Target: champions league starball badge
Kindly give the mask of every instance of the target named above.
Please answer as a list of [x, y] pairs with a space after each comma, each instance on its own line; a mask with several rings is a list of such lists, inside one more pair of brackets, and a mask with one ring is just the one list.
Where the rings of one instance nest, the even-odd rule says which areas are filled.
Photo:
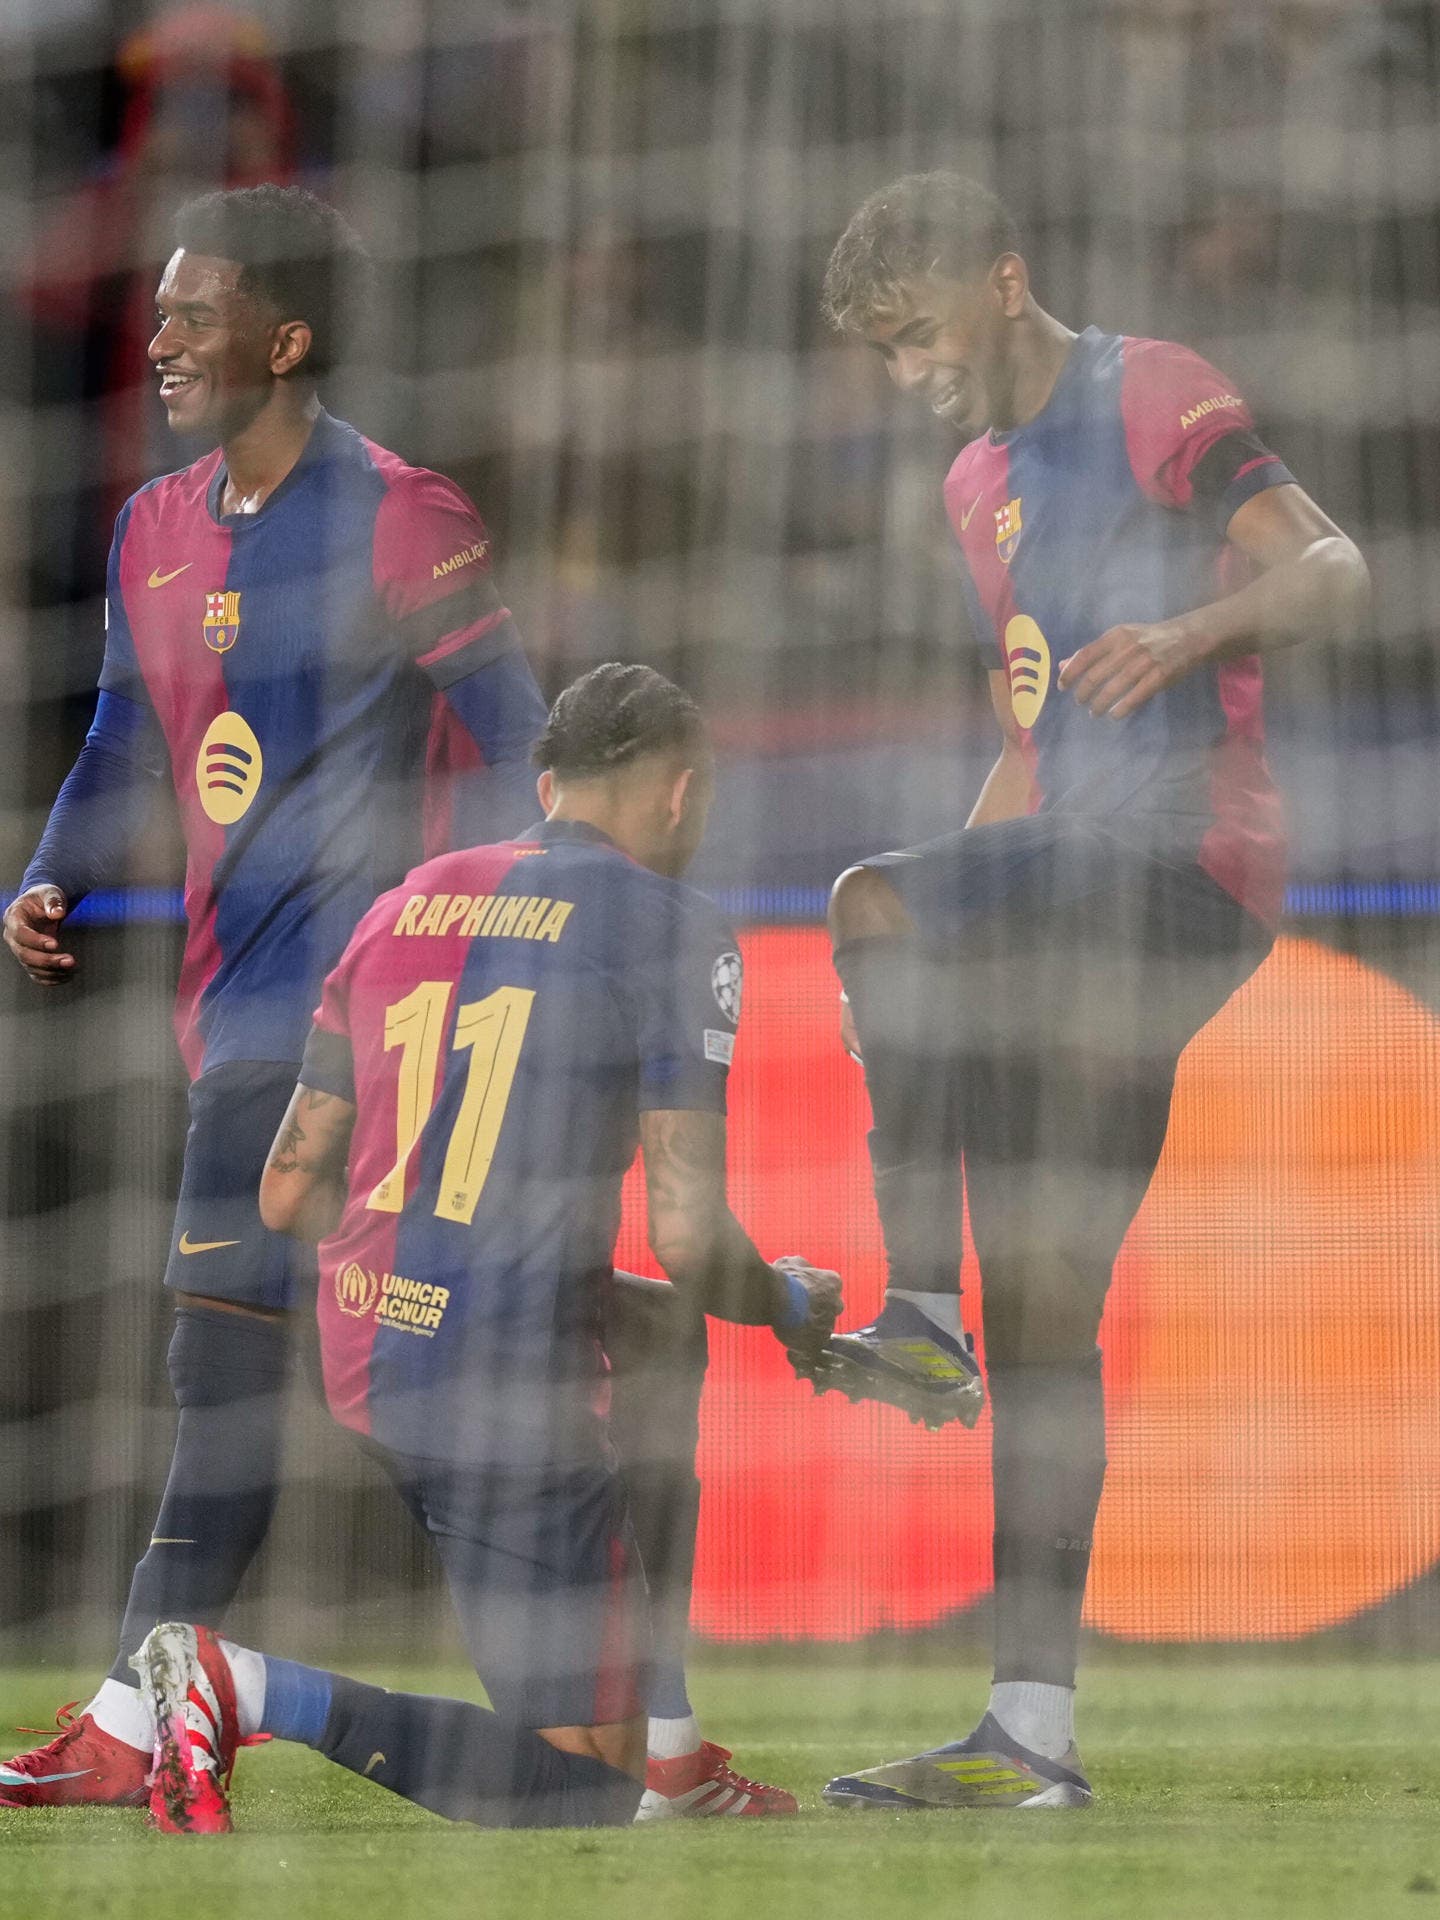
[[711, 984], [716, 1001], [723, 1015], [734, 1025], [738, 1025], [740, 1015], [743, 979], [743, 962], [740, 954], [732, 949], [721, 954], [716, 960], [712, 969]]

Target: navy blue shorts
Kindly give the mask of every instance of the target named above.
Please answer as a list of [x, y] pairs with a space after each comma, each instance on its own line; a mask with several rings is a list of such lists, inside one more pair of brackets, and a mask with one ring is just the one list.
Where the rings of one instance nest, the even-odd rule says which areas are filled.
[[650, 1646], [645, 1581], [633, 1540], [623, 1485], [617, 1470], [604, 1465], [563, 1469], [472, 1466], [397, 1454], [373, 1447], [415, 1518], [435, 1543], [468, 1652], [496, 1713], [513, 1724], [534, 1728], [605, 1725], [640, 1716], [648, 1693]]
[[882, 871], [909, 911], [927, 948], [962, 967], [974, 1008], [1007, 1046], [1122, 1041], [1127, 1034], [1141, 1051], [1175, 1055], [1265, 957], [1274, 934], [1205, 873], [1181, 838], [1168, 845], [1159, 828], [1147, 845], [1142, 824], [1100, 822], [1083, 816], [1044, 812], [956, 832], [920, 846], [867, 859], [863, 864]]
[[298, 1066], [292, 1063], [232, 1062], [205, 1071], [190, 1087], [190, 1120], [165, 1285], [176, 1290], [247, 1306], [278, 1310], [304, 1306], [314, 1297], [314, 1250], [263, 1226], [257, 1209], [260, 1180], [269, 1151], [298, 1079]]

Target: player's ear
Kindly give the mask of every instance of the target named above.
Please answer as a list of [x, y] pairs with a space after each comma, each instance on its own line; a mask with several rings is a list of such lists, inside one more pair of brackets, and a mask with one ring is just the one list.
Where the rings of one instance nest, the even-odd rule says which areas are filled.
[[1012, 251], [999, 256], [990, 272], [989, 279], [991, 288], [1003, 315], [1009, 319], [1018, 318], [1024, 310], [1029, 293], [1028, 269], [1022, 257]]
[[542, 813], [548, 817], [554, 806], [556, 795], [556, 782], [553, 770], [546, 768], [539, 773], [537, 784], [537, 791]]
[[270, 372], [277, 377], [291, 374], [300, 366], [310, 351], [313, 335], [308, 323], [297, 321], [282, 322], [275, 330], [270, 359]]
[[668, 816], [672, 827], [679, 827], [690, 808], [694, 791], [695, 769], [686, 767], [673, 778], [669, 795]]

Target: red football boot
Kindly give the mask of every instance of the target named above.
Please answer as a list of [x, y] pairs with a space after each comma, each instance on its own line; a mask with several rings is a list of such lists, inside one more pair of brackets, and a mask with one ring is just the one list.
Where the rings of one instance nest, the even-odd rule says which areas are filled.
[[58, 1736], [41, 1747], [14, 1755], [0, 1767], [0, 1808], [32, 1808], [77, 1805], [129, 1805], [144, 1802], [151, 1755], [101, 1730], [87, 1712], [74, 1716], [74, 1701], [57, 1712]]
[[155, 1714], [157, 1731], [154, 1766], [150, 1775], [149, 1820], [161, 1832], [182, 1834], [216, 1834], [232, 1830], [228, 1789], [239, 1739], [235, 1689], [229, 1666], [212, 1629], [164, 1622], [154, 1628], [132, 1661]]
[[726, 1816], [758, 1817], [795, 1815], [799, 1804], [789, 1791], [750, 1780], [729, 1767], [730, 1752], [706, 1740], [695, 1753], [672, 1759], [648, 1759], [645, 1790], [635, 1817], [637, 1822], [657, 1819]]

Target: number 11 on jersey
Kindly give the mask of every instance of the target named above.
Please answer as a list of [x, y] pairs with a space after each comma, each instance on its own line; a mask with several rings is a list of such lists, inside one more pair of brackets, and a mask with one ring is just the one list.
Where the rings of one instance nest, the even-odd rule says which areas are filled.
[[[534, 990], [506, 986], [458, 1008], [452, 1050], [469, 1052], [465, 1086], [444, 1159], [436, 1217], [464, 1224], [471, 1223], [491, 1166], [512, 1088], [535, 995]], [[397, 1155], [394, 1167], [373, 1190], [367, 1203], [369, 1209], [399, 1213], [403, 1208], [407, 1164], [433, 1109], [445, 1015], [453, 985], [447, 982], [422, 982], [407, 996], [386, 1009], [384, 1050], [400, 1049], [396, 1107]]]

